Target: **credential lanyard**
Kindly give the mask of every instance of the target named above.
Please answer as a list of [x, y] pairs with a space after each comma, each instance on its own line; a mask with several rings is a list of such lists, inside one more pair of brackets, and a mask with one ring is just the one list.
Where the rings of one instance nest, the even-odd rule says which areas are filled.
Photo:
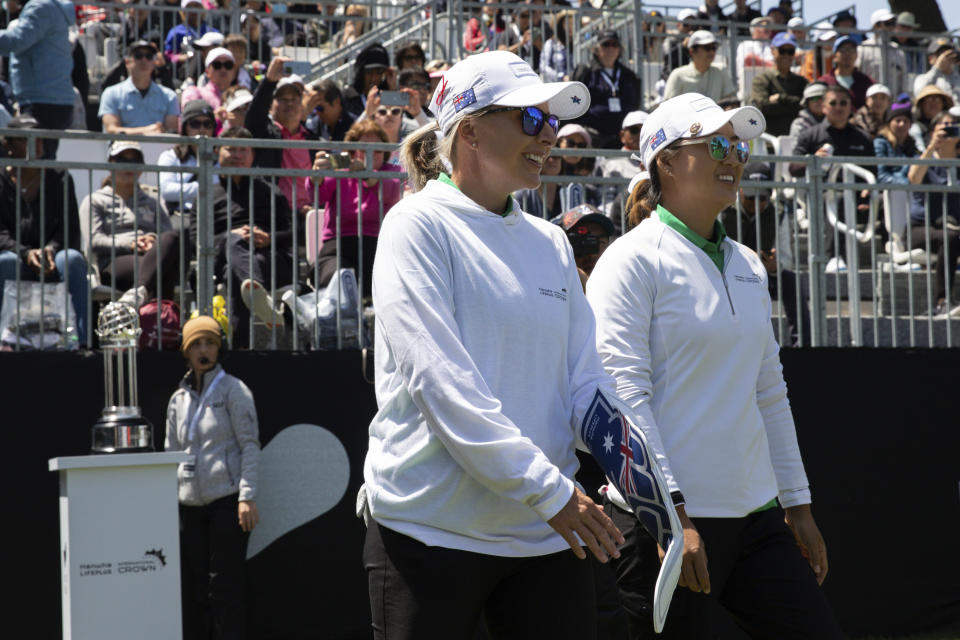
[[609, 76], [606, 71], [607, 70], [601, 69], [601, 76], [610, 88], [613, 96], [617, 96], [618, 92], [618, 84], [620, 73], [619, 68], [614, 67], [614, 73]]
[[187, 441], [192, 442], [194, 438], [196, 427], [205, 404], [214, 389], [225, 373], [222, 369], [213, 379], [201, 396], [196, 410], [192, 416], [189, 424]]

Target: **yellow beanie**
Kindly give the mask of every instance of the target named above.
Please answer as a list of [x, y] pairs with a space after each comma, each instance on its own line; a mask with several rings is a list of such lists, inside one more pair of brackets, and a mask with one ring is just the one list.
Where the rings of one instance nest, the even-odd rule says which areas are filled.
[[209, 316], [200, 316], [191, 319], [185, 324], [182, 330], [182, 345], [181, 349], [184, 354], [192, 343], [201, 337], [210, 337], [220, 348], [221, 344], [221, 328], [217, 321]]

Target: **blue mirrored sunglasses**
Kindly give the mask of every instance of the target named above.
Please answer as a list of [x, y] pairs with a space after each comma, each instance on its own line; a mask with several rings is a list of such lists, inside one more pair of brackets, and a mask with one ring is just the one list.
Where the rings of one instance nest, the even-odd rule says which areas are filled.
[[531, 105], [530, 107], [503, 107], [490, 110], [487, 114], [518, 110], [522, 112], [522, 129], [524, 133], [530, 136], [537, 136], [541, 131], [545, 122], [550, 126], [556, 135], [559, 130], [559, 120], [556, 115], [546, 114], [540, 109]]

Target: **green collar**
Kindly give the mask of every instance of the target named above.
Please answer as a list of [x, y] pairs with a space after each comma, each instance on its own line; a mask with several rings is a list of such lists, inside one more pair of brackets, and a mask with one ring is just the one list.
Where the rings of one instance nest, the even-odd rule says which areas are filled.
[[689, 228], [686, 224], [671, 213], [661, 205], [657, 205], [657, 211], [660, 221], [673, 229], [707, 254], [722, 273], [724, 265], [723, 244], [727, 234], [719, 218], [714, 223], [714, 240], [707, 240]]
[[[437, 177], [437, 181], [448, 185], [462, 192], [458, 185], [453, 181], [449, 175], [442, 171]], [[497, 214], [504, 217], [513, 211], [514, 208], [519, 209], [519, 207], [512, 196], [508, 196], [504, 212], [504, 213]]]

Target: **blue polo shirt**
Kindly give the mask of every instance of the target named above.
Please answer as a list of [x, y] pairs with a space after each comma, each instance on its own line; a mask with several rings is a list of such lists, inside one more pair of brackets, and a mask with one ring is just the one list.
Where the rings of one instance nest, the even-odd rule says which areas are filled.
[[105, 89], [102, 95], [98, 114], [101, 118], [107, 114], [118, 116], [123, 127], [140, 127], [163, 121], [166, 115], [180, 115], [180, 108], [175, 92], [152, 81], [145, 96], [135, 87], [130, 77], [122, 82]]

